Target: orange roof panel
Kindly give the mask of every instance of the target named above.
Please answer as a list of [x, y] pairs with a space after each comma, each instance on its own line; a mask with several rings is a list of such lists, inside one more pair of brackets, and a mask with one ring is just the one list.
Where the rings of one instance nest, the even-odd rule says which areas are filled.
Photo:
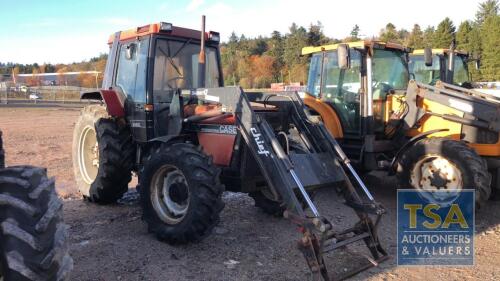
[[[160, 31], [160, 23], [155, 23], [143, 26], [132, 29], [122, 31], [120, 35], [120, 41], [122, 41], [139, 37], [152, 34], [166, 34], [170, 35], [174, 37], [179, 37], [196, 39], [200, 39], [201, 35], [201, 31], [181, 27], [173, 26], [171, 31]], [[114, 37], [113, 33], [108, 40], [108, 44], [112, 44]], [[205, 32], [205, 39], [208, 40], [209, 36], [209, 32]]]

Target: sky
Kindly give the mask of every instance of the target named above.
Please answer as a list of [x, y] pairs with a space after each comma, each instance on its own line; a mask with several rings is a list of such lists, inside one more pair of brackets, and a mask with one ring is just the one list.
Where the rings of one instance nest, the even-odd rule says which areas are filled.
[[232, 0], [176, 0], [170, 1], [154, 0], [121, 0], [117, 1], [99, 0], [78, 1], [74, 0], [25, 0], [15, 1], [1, 0], [0, 19], [0, 62], [31, 63], [67, 63], [85, 60], [108, 51], [107, 38], [114, 32], [160, 21], [169, 22], [175, 25], [196, 29], [200, 28], [201, 15], [207, 15], [207, 30], [220, 31], [223, 41], [227, 40], [231, 32], [248, 37], [268, 36], [275, 30], [285, 34], [292, 22], [305, 27], [320, 20], [326, 35], [335, 38], [347, 37], [355, 24], [360, 25], [360, 34], [364, 37], [374, 37], [388, 22], [392, 22], [396, 27], [410, 30], [416, 22], [424, 29], [430, 25], [435, 26], [448, 15], [457, 27], [461, 21], [474, 18], [478, 5], [483, 0], [371, 0], [351, 0], [347, 1], [329, 0]]

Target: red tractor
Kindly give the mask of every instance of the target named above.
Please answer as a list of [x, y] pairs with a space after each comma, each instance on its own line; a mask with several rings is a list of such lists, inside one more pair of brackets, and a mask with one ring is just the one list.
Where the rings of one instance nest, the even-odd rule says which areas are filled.
[[[173, 244], [197, 241], [208, 235], [217, 222], [224, 206], [221, 196], [224, 190], [248, 193], [264, 211], [277, 215], [284, 215], [300, 226], [303, 236], [298, 243], [315, 278], [330, 280], [322, 255], [357, 241], [364, 241], [373, 257], [371, 265], [386, 259], [388, 255], [381, 246], [376, 233], [377, 226], [384, 209], [373, 198], [334, 139], [319, 120], [309, 116], [302, 101], [295, 92], [245, 94], [239, 87], [223, 87], [219, 48], [219, 33], [199, 31], [178, 27], [168, 23], [157, 23], [114, 34], [109, 41], [111, 47], [101, 91], [82, 93], [82, 99], [98, 100], [100, 104], [90, 105], [83, 110], [74, 130], [74, 169], [79, 189], [87, 200], [99, 203], [110, 203], [121, 197], [128, 187], [132, 171], [138, 174], [143, 217], [150, 231], [163, 241]], [[358, 216], [359, 220], [350, 230], [338, 231], [319, 211], [311, 199], [316, 189], [336, 187]], [[374, 223], [370, 215], [377, 218]]]
[[0, 130], [0, 280], [11, 281], [52, 281], [67, 280], [73, 264], [72, 260], [68, 253], [67, 226], [63, 223], [62, 204], [55, 191], [54, 180], [48, 178], [46, 169], [29, 166], [17, 166], [5, 167], [5, 154], [2, 141], [2, 133]]

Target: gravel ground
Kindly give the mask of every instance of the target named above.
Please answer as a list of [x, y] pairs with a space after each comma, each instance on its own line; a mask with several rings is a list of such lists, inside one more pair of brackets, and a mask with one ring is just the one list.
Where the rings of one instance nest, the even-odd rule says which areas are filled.
[[[30, 164], [48, 167], [49, 175], [56, 177], [58, 194], [65, 199], [64, 213], [66, 222], [70, 225], [71, 249], [75, 264], [71, 280], [309, 280], [308, 269], [301, 255], [295, 247], [295, 241], [300, 237], [295, 226], [286, 220], [267, 216], [253, 206], [253, 200], [244, 194], [224, 193], [225, 208], [221, 216], [221, 222], [212, 235], [199, 243], [174, 247], [158, 241], [150, 235], [141, 219], [141, 211], [138, 205], [133, 181], [126, 196], [120, 203], [104, 206], [87, 203], [80, 200], [73, 181], [71, 155], [72, 128], [79, 113], [79, 108], [65, 107], [35, 108], [31, 107], [0, 107], [0, 127], [4, 132], [8, 165]], [[475, 267], [395, 267], [396, 243], [395, 211], [396, 195], [394, 179], [378, 175], [371, 175], [365, 179], [376, 198], [386, 206], [388, 213], [382, 220], [379, 235], [383, 244], [392, 256], [390, 260], [375, 268], [356, 276], [353, 280], [500, 280], [500, 202], [491, 202], [476, 214]], [[337, 227], [346, 227], [354, 216], [351, 210], [343, 206], [334, 192], [326, 190], [317, 195], [319, 209], [327, 215]], [[337, 272], [341, 272], [352, 266], [358, 265], [360, 260], [347, 253], [327, 259]], [[352, 251], [359, 252], [364, 248], [353, 246]]]

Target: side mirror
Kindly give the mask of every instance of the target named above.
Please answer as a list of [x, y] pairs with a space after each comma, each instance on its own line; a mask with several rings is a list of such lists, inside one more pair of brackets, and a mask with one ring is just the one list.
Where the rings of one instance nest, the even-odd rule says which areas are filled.
[[478, 60], [475, 60], [475, 66], [476, 70], [479, 70], [480, 68], [481, 63], [480, 59], [476, 59]]
[[125, 56], [127, 60], [131, 60], [135, 57], [136, 49], [136, 44], [134, 43], [130, 43], [130, 44], [126, 46], [126, 51]]
[[425, 66], [430, 67], [433, 65], [433, 60], [432, 49], [430, 47], [426, 47], [424, 50], [424, 58]]
[[350, 52], [348, 44], [339, 44], [337, 49], [338, 59], [338, 67], [341, 69], [345, 70], [350, 68]]

